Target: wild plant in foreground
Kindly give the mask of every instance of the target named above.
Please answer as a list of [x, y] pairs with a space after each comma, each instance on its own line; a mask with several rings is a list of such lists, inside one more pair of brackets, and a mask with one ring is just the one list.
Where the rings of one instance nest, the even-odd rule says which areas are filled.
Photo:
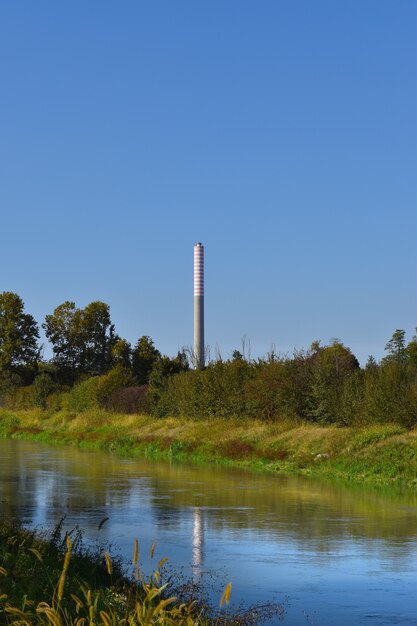
[[[113, 561], [107, 551], [101, 556], [83, 551], [80, 547], [80, 533], [66, 534], [64, 541], [65, 550], [62, 549], [61, 535], [62, 520], [48, 541], [42, 540], [33, 532], [7, 525], [0, 525], [0, 623], [9, 626], [182, 626], [250, 626], [273, 615], [283, 617], [282, 607], [274, 605], [257, 606], [229, 614], [223, 611], [216, 614], [199, 598], [199, 593], [197, 589], [191, 598], [184, 599], [179, 595], [169, 595], [168, 583], [162, 583], [162, 569], [168, 560], [162, 558], [149, 576], [144, 576], [139, 565], [139, 543], [135, 540], [132, 564], [132, 577], [128, 579], [122, 575], [119, 561]], [[226, 586], [220, 601], [220, 608], [230, 602], [231, 583]], [[155, 543], [150, 554], [152, 565], [155, 549]]]
[[[133, 564], [137, 584], [127, 580], [115, 582], [111, 581], [108, 587], [93, 589], [86, 583], [79, 584], [79, 593], [72, 593], [69, 589], [67, 577], [71, 559], [72, 544], [71, 537], [67, 536], [64, 560], [57, 584], [53, 587], [50, 600], [36, 602], [23, 593], [21, 606], [15, 606], [9, 602], [8, 594], [0, 593], [0, 621], [11, 626], [29, 626], [42, 625], [65, 626], [114, 626], [118, 625], [145, 626], [157, 624], [163, 626], [174, 624], [186, 626], [193, 626], [206, 623], [196, 609], [194, 602], [186, 604], [176, 604], [176, 597], [166, 597], [167, 584], [161, 584], [161, 569], [167, 559], [162, 559], [153, 573], [147, 578], [141, 574], [138, 564], [138, 545], [135, 541]], [[111, 579], [113, 572], [113, 562], [107, 551], [104, 556], [107, 572]], [[43, 564], [43, 557], [39, 551], [34, 548], [29, 548], [30, 553]], [[11, 574], [1, 565], [0, 576], [6, 577]], [[151, 552], [152, 558], [154, 549], [153, 545]]]

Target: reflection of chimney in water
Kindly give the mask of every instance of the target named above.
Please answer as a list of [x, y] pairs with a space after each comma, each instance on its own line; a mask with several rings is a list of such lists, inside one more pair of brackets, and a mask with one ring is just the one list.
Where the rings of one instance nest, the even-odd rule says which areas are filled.
[[198, 508], [194, 508], [193, 513], [193, 543], [192, 564], [194, 577], [198, 578], [202, 575], [203, 557], [204, 531], [202, 511]]

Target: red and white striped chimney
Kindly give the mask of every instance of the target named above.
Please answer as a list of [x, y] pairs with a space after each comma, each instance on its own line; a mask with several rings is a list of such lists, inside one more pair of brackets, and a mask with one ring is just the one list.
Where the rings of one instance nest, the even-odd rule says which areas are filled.
[[205, 360], [204, 351], [204, 247], [200, 241], [194, 247], [194, 367], [197, 369], [203, 369]]

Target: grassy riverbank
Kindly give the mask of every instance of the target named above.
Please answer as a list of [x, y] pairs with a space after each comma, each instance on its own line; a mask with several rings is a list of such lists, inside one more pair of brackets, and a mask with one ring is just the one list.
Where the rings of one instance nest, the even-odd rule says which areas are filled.
[[309, 475], [376, 485], [395, 485], [417, 489], [417, 430], [409, 431], [399, 425], [391, 424], [373, 425], [362, 428], [322, 427], [305, 423], [283, 422], [270, 423], [254, 420], [217, 419], [196, 421], [178, 418], [157, 418], [140, 415], [125, 415], [93, 410], [74, 415], [64, 411], [52, 414], [41, 410], [15, 411], [0, 409], [0, 436], [36, 440], [48, 443], [70, 444], [92, 449], [99, 449], [131, 456], [143, 455], [149, 458], [211, 463], [242, 467], [254, 470]]
[[[49, 534], [41, 535], [8, 522], [0, 524], [0, 623], [12, 626], [82, 626], [90, 623], [99, 626], [120, 626], [128, 624], [132, 626], [252, 626], [266, 619], [283, 613], [282, 608], [277, 604], [258, 605], [239, 612], [213, 610], [201, 599], [200, 590], [195, 585], [187, 584], [175, 589], [175, 577], [170, 576], [170, 585], [163, 582], [163, 566], [168, 559], [157, 560], [152, 545], [148, 576], [142, 575], [138, 542], [132, 548], [133, 559], [131, 566], [132, 574], [129, 578], [124, 574], [120, 561], [114, 562], [109, 554], [101, 547], [94, 551], [83, 549], [81, 534], [76, 530], [62, 537], [60, 524]], [[228, 583], [220, 600], [220, 606], [229, 604], [231, 587]]]

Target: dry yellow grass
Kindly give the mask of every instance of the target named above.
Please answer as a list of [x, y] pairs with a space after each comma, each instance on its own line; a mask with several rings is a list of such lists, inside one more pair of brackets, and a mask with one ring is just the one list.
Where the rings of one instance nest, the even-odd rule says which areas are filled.
[[[52, 415], [40, 410], [13, 412], [0, 409], [0, 432], [5, 436], [15, 436], [69, 443], [131, 454], [145, 454], [152, 457], [190, 459], [196, 461], [226, 463], [272, 471], [297, 472], [354, 478], [371, 482], [384, 481], [385, 467], [388, 482], [405, 480], [414, 485], [417, 472], [417, 430], [409, 432], [396, 424], [372, 425], [355, 429], [332, 426], [324, 427], [307, 423], [299, 423], [286, 420], [271, 423], [258, 420], [243, 420], [224, 418], [200, 420], [181, 418], [155, 418], [148, 415], [128, 415], [91, 410], [76, 415], [63, 411]], [[7, 420], [14, 422], [7, 426]]]

